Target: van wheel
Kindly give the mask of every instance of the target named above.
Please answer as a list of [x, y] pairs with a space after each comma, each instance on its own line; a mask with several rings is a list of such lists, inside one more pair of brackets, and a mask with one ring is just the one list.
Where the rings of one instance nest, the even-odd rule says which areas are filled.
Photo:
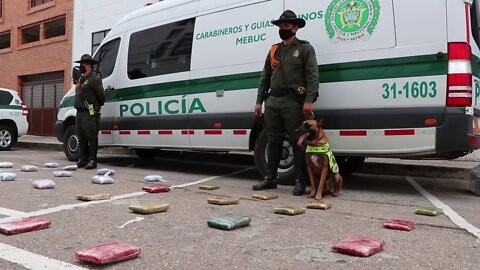
[[139, 148], [135, 149], [135, 151], [138, 157], [139, 157], [142, 159], [152, 159], [156, 157], [160, 154], [160, 150], [156, 149], [144, 149]]
[[15, 145], [18, 139], [16, 134], [15, 133], [13, 128], [9, 126], [5, 125], [0, 125], [0, 151], [4, 151], [9, 150]]
[[349, 176], [356, 171], [358, 171], [365, 161], [365, 157], [354, 157], [336, 156], [335, 158], [337, 162], [342, 176], [345, 177]]
[[[295, 182], [295, 174], [294, 165], [293, 150], [288, 141], [285, 140], [283, 144], [281, 158], [278, 171], [279, 183], [283, 185], [293, 185]], [[260, 134], [257, 138], [254, 150], [254, 158], [257, 169], [263, 178], [267, 175], [267, 166], [268, 162], [267, 153], [267, 146], [268, 146], [266, 129], [263, 129]]]
[[66, 130], [64, 137], [63, 146], [64, 152], [67, 158], [71, 161], [78, 161], [79, 157], [79, 142], [78, 137], [76, 131], [76, 126], [74, 125], [70, 125]]

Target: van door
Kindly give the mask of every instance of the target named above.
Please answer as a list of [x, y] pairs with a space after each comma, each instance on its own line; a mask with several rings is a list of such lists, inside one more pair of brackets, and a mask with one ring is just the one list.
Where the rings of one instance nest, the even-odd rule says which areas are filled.
[[116, 63], [121, 40], [120, 38], [114, 38], [110, 41], [106, 41], [97, 51], [94, 57], [94, 59], [98, 61], [97, 69], [102, 80], [106, 98], [105, 105], [102, 107], [101, 114], [99, 134], [99, 145], [112, 145], [114, 142], [113, 131], [112, 133], [116, 107], [110, 101], [115, 98], [117, 83]]
[[[283, 11], [283, 1], [223, 1], [201, 0], [199, 6], [199, 13], [195, 29], [192, 63], [191, 79], [197, 86], [198, 91], [190, 96], [190, 100], [202, 105], [203, 110], [198, 106], [189, 113], [189, 128], [196, 131], [190, 138], [192, 148], [205, 149], [248, 150], [250, 133], [255, 119], [253, 108], [256, 98], [260, 73], [271, 45], [280, 41], [277, 28], [270, 21], [278, 17]], [[218, 8], [209, 11], [204, 10], [209, 4]], [[230, 4], [236, 3], [234, 7], [226, 5], [226, 2]]]
[[190, 147], [188, 126], [189, 92], [193, 90], [188, 81], [189, 77], [193, 30], [195, 23], [195, 18], [188, 18], [164, 24], [159, 24], [160, 17], [149, 15], [142, 18], [150, 23], [136, 31], [138, 24], [135, 20], [130, 21], [131, 31], [125, 37], [128, 41], [128, 45], [122, 53], [126, 62], [121, 65], [123, 69], [120, 76], [121, 88], [117, 94], [115, 104], [119, 108], [118, 123], [119, 145], [141, 148], [149, 148], [153, 147], [164, 148], [186, 148]]

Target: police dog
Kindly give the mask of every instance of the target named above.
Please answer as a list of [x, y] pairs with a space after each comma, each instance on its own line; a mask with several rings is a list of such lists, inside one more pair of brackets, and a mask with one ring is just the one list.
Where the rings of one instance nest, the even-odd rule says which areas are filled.
[[[309, 197], [314, 198], [321, 201], [324, 193], [331, 193], [334, 197], [338, 197], [343, 184], [343, 179], [339, 172], [339, 169], [332, 152], [328, 143], [328, 139], [323, 130], [323, 120], [306, 120], [301, 127], [297, 129], [299, 136], [297, 143], [298, 146], [302, 146], [305, 140], [307, 145], [306, 156], [306, 160], [311, 188]], [[326, 177], [330, 175], [328, 179]]]

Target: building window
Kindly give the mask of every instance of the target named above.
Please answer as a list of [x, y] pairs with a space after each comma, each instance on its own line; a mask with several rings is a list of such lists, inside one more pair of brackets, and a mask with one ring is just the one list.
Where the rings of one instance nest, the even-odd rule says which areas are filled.
[[92, 49], [91, 54], [93, 55], [103, 40], [110, 30], [103, 30], [105, 31], [101, 31], [93, 33], [92, 34]]
[[22, 44], [25, 44], [38, 41], [40, 40], [40, 25], [35, 25], [21, 30], [22, 40]]
[[131, 80], [147, 77], [180, 72], [189, 71], [190, 69], [191, 56], [195, 18], [168, 24], [140, 31], [132, 34], [129, 42], [128, 61], [127, 65], [128, 69], [128, 76]]
[[65, 18], [61, 18], [53, 21], [47, 22], [44, 24], [45, 28], [45, 39], [53, 38], [54, 37], [61, 36], [65, 35], [65, 30], [66, 20]]
[[0, 34], [0, 50], [3, 49], [10, 48], [11, 46], [11, 33], [9, 32], [5, 33]]
[[31, 0], [31, 7], [34, 7], [50, 2], [54, 1], [52, 0]]

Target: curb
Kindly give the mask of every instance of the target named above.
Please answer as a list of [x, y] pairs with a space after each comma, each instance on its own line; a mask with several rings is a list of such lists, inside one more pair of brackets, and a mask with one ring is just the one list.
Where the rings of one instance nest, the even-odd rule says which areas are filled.
[[16, 148], [24, 148], [38, 150], [58, 151], [63, 151], [63, 145], [61, 144], [46, 143], [36, 142], [32, 142], [18, 141], [15, 147]]

